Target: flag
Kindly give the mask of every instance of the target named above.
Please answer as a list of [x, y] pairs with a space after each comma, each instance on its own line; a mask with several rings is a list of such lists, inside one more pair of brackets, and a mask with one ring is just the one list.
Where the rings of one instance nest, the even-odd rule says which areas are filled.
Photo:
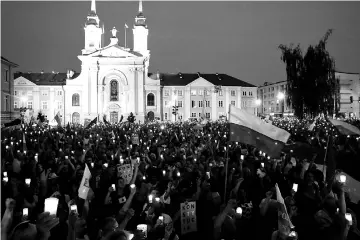
[[85, 169], [80, 186], [78, 190], [78, 196], [83, 199], [86, 200], [87, 198], [90, 187], [89, 183], [91, 176], [91, 175], [90, 171], [87, 165], [85, 165]]
[[4, 127], [8, 127], [20, 125], [21, 123], [21, 119], [16, 119], [8, 123], [6, 123], [5, 122]]
[[123, 116], [122, 114], [119, 122], [120, 124], [123, 120]]
[[127, 30], [128, 26], [125, 22], [125, 27]]
[[31, 120], [30, 111], [31, 110], [27, 109], [24, 114], [24, 122], [27, 124], [29, 124], [30, 120]]
[[229, 119], [230, 125], [230, 141], [240, 142], [251, 145], [257, 148], [272, 157], [279, 157], [282, 149], [290, 137], [290, 133], [273, 125], [264, 122], [260, 119], [244, 110], [235, 107], [230, 105]]
[[275, 186], [276, 190], [276, 194], [277, 200], [280, 204], [279, 208], [278, 209], [278, 229], [280, 233], [286, 236], [288, 236], [290, 233], [292, 228], [294, 228], [294, 226], [291, 221], [287, 212], [286, 206], [283, 198], [277, 183]]
[[60, 110], [56, 115], [54, 119], [55, 119], [59, 127], [60, 126], [61, 126], [60, 112]]
[[25, 134], [24, 132], [23, 135], [23, 142], [22, 140], [23, 144], [23, 151], [27, 151], [26, 141]]
[[115, 139], [116, 137], [113, 130], [112, 129], [111, 135], [112, 133], [112, 139]]
[[309, 125], [308, 129], [309, 131], [313, 131], [313, 129], [314, 129], [316, 124], [316, 120], [315, 120]]
[[106, 115], [103, 115], [103, 120], [106, 125], [110, 125], [110, 124], [106, 119]]
[[360, 135], [360, 130], [356, 127], [352, 125], [345, 122], [333, 119], [328, 119], [330, 122], [332, 124], [338, 129], [341, 134], [348, 135]]
[[97, 123], [97, 117], [95, 117], [86, 127], [85, 129], [87, 129], [91, 127], [92, 125]]

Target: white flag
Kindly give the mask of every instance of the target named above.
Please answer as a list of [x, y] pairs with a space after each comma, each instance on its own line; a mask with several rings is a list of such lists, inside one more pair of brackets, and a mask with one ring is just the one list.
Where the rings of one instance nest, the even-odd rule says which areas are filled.
[[88, 193], [90, 188], [89, 183], [90, 177], [91, 179], [91, 174], [87, 165], [85, 165], [85, 169], [82, 180], [80, 186], [78, 190], [78, 196], [86, 201]]
[[128, 26], [125, 22], [125, 28], [128, 28]]

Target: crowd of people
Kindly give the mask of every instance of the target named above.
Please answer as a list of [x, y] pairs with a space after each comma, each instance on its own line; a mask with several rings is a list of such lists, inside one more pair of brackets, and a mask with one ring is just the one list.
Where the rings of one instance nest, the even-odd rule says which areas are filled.
[[[357, 218], [360, 214], [360, 203], [352, 201], [346, 188], [346, 182], [338, 176], [324, 178], [324, 173], [315, 163], [324, 163], [329, 148], [334, 150], [337, 167], [359, 181], [360, 143], [360, 136], [342, 136], [326, 120], [317, 119], [315, 129], [308, 130], [309, 121], [292, 118], [273, 119], [272, 124], [291, 132], [291, 137], [280, 158], [274, 159], [255, 147], [236, 142], [228, 142], [229, 126], [225, 121], [209, 122], [202, 126], [188, 122], [174, 123], [166, 122], [106, 124], [99, 123], [91, 127], [68, 125], [63, 128], [22, 125], [20, 129], [2, 131], [1, 142], [1, 162], [2, 166], [1, 201], [2, 212], [1, 239], [23, 240], [44, 239], [128, 240], [147, 239], [151, 240], [198, 239], [242, 239], [274, 240], [298, 239], [302, 240], [321, 239], [347, 240], [360, 239]], [[58, 199], [55, 213], [47, 206], [49, 198]], [[328, 141], [330, 134], [334, 141]]]

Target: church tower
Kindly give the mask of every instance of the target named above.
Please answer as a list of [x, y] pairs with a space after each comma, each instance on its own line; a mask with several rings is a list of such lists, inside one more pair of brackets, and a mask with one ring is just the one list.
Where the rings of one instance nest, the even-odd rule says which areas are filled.
[[86, 21], [84, 29], [85, 31], [85, 45], [83, 51], [82, 49], [82, 54], [85, 55], [93, 52], [101, 48], [101, 42], [102, 38], [103, 30], [100, 26], [100, 22], [99, 18], [96, 13], [96, 5], [95, 0], [91, 0], [91, 10], [87, 17], [87, 21]]
[[146, 23], [146, 18], [143, 14], [143, 11], [142, 0], [140, 0], [139, 3], [139, 12], [137, 16], [135, 18], [135, 22], [133, 30], [133, 50], [140, 53], [145, 56], [149, 56], [148, 43], [148, 29]]

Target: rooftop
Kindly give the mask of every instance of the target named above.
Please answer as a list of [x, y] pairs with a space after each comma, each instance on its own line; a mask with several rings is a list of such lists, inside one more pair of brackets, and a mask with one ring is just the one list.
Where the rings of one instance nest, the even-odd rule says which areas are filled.
[[[18, 72], [14, 74], [14, 79], [15, 79], [22, 76], [23, 77], [27, 79], [37, 85], [66, 85], [67, 73], [41, 73], [43, 72], [37, 73], [26, 73]], [[80, 75], [80, 73], [74, 73], [74, 74], [71, 79], [73, 79]]]
[[[210, 74], [208, 73], [176, 73], [178, 74], [170, 73], [160, 73], [160, 78], [162, 87], [163, 86], [185, 86], [192, 82], [200, 77], [203, 78], [211, 83], [215, 85], [228, 86], [251, 87], [257, 87], [254, 85], [246, 82], [228, 75], [227, 74], [215, 73]], [[149, 73], [149, 77], [156, 76], [156, 73]]]
[[13, 67], [18, 67], [19, 65], [10, 61], [2, 56], [1, 57], [1, 62], [2, 62]]

